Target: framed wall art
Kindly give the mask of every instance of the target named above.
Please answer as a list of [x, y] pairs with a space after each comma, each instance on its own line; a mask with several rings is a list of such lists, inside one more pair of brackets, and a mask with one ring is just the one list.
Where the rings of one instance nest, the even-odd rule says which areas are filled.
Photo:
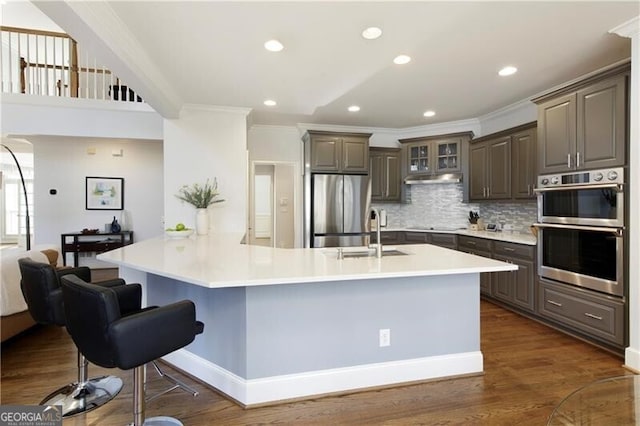
[[86, 177], [86, 210], [123, 210], [124, 206], [124, 178], [102, 177]]

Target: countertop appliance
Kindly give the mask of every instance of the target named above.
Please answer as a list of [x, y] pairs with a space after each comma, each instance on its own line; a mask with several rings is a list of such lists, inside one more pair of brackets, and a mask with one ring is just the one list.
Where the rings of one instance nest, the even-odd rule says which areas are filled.
[[552, 175], [546, 175], [538, 177], [538, 223], [534, 226], [538, 227], [538, 274], [542, 277], [562, 283], [578, 286], [621, 297], [624, 297], [624, 236], [625, 232], [624, 193], [624, 169], [617, 168]]
[[371, 188], [369, 176], [365, 175], [321, 174], [312, 174], [310, 178], [308, 217], [305, 221], [309, 229], [305, 230], [308, 236], [309, 247], [331, 247], [364, 246], [369, 245], [370, 233], [369, 215], [371, 204]]

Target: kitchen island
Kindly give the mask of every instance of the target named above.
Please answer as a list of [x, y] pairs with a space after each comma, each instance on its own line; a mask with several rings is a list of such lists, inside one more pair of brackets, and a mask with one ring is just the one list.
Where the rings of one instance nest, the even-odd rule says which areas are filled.
[[162, 305], [183, 299], [193, 300], [196, 305], [197, 318], [205, 323], [204, 333], [188, 346], [167, 356], [167, 361], [219, 390], [244, 406], [426, 380], [483, 373], [483, 361], [480, 349], [479, 273], [516, 270], [514, 265], [426, 244], [397, 247], [403, 253], [381, 257], [351, 257], [348, 248], [340, 260], [336, 249], [280, 249], [239, 244], [240, 235], [214, 234], [180, 239], [159, 238], [144, 241], [102, 254], [97, 258], [119, 265], [121, 277], [130, 282], [141, 282], [146, 305]]

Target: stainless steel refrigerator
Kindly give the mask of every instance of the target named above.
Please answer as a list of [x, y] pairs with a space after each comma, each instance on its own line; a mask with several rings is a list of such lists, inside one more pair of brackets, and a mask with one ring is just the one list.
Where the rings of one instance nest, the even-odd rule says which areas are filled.
[[369, 176], [362, 175], [312, 174], [310, 185], [311, 196], [310, 221], [310, 239], [311, 247], [332, 247], [361, 246], [368, 245], [370, 228], [369, 219], [371, 192]]

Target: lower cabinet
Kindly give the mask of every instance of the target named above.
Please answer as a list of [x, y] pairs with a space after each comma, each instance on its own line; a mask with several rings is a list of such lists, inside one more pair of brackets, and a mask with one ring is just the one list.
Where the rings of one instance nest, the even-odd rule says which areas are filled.
[[[431, 244], [455, 250], [458, 248], [458, 235], [451, 233], [423, 232], [413, 231], [383, 231], [381, 234], [381, 239], [383, 244], [392, 244], [396, 245], [401, 244]], [[371, 241], [372, 243], [376, 241], [376, 237], [375, 232], [371, 234]]]
[[492, 280], [491, 296], [502, 301], [516, 306], [530, 312], [535, 312], [535, 283], [537, 277], [535, 267], [535, 248], [532, 246], [496, 241], [493, 248], [494, 259], [517, 265], [519, 270], [504, 272], [499, 272], [493, 273]]
[[404, 244], [422, 244], [429, 243], [429, 233], [425, 232], [418, 232], [404, 231]]
[[[381, 231], [381, 241], [384, 246], [389, 244], [394, 245], [401, 244], [405, 244], [405, 231]], [[375, 231], [370, 233], [370, 243], [377, 243], [377, 236]]]
[[565, 284], [561, 284], [541, 279], [538, 295], [539, 299], [539, 315], [556, 323], [569, 328], [589, 337], [620, 347], [624, 347], [625, 341], [624, 319], [625, 307], [622, 301], [613, 297], [578, 288]]
[[429, 233], [429, 239], [428, 243], [434, 245], [455, 250], [457, 250], [458, 246], [458, 237], [456, 234], [446, 233]]
[[[471, 254], [489, 258], [493, 258], [492, 254], [493, 242], [490, 240], [472, 237], [462, 236], [458, 236], [458, 250]], [[492, 273], [480, 273], [480, 294], [487, 296], [491, 296], [492, 280]]]

